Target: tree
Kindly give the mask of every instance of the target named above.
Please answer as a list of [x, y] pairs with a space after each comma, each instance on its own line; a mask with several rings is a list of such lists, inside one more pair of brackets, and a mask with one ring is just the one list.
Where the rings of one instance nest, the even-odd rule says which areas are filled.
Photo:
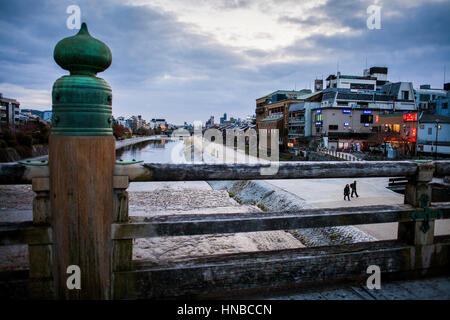
[[114, 122], [113, 125], [113, 134], [116, 139], [120, 138], [121, 137], [127, 133], [127, 129], [122, 125], [117, 122]]

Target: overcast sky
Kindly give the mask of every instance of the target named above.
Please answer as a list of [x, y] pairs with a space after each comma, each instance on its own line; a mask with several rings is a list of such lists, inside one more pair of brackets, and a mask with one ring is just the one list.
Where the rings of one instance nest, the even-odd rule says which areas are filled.
[[[431, 1], [389, 0], [384, 1], [310, 0], [116, 0], [102, 1], [50, 0], [44, 1], [0, 0], [0, 91], [4, 96], [19, 100], [22, 108], [51, 109], [51, 90], [54, 80], [68, 72], [58, 67], [53, 59], [53, 48], [60, 39], [75, 34], [77, 30], [69, 30], [66, 25], [68, 5], [78, 5], [81, 9], [81, 20], [86, 22], [92, 36], [105, 42], [111, 49], [113, 57], [111, 68], [98, 75], [111, 83], [113, 91], [113, 115], [118, 116], [143, 115], [144, 119], [163, 118], [174, 124], [208, 119], [211, 114], [218, 119], [225, 111], [229, 116], [242, 117], [255, 113], [255, 99], [279, 89], [292, 90], [312, 87], [313, 80], [336, 72], [338, 64], [342, 74], [360, 75], [367, 66], [385, 66], [389, 68], [388, 80], [393, 81], [412, 81], [415, 88], [425, 83], [441, 89], [444, 81], [444, 65], [447, 70], [447, 82], [450, 81], [450, 0]], [[374, 4], [381, 6], [381, 29], [367, 29], [367, 7]]]

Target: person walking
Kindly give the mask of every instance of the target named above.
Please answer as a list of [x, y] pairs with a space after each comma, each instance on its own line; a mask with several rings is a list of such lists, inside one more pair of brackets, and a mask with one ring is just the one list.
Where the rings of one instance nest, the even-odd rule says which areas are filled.
[[356, 186], [356, 180], [350, 185], [351, 187], [351, 196], [352, 198], [354, 193], [355, 194], [357, 198], [358, 197], [359, 197], [357, 193]]
[[347, 184], [344, 189], [344, 202], [347, 197], [349, 202], [350, 200], [350, 189], [349, 184]]

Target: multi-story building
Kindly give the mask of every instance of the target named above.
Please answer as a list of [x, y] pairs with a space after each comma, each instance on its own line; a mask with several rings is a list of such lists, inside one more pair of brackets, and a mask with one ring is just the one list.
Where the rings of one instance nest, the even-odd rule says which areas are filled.
[[119, 116], [121, 117], [117, 117], [115, 120], [117, 123], [125, 127], [128, 127], [127, 122], [123, 116]]
[[20, 122], [20, 104], [17, 100], [13, 99], [5, 98], [0, 92], [0, 127], [2, 128], [4, 127], [17, 128]]
[[220, 124], [225, 124], [223, 123], [227, 121], [227, 115], [228, 114], [224, 113], [223, 117], [220, 118]]
[[387, 83], [388, 83], [387, 78], [388, 69], [385, 67], [374, 67], [364, 70], [363, 76], [349, 75], [343, 75], [339, 72], [335, 75], [329, 75], [326, 80], [327, 84], [326, 88], [347, 89], [352, 91], [367, 90], [378, 90]]
[[431, 105], [431, 109], [434, 110], [435, 115], [440, 115], [450, 117], [450, 111], [449, 107], [450, 99], [450, 90], [447, 94], [446, 98], [442, 98], [432, 101]]
[[375, 121], [373, 129], [373, 134], [369, 139], [369, 144], [378, 145], [384, 145], [385, 148], [389, 144], [390, 148], [396, 150], [400, 155], [407, 156], [412, 156], [416, 154], [417, 131], [418, 123], [418, 114], [414, 112], [415, 113], [392, 113], [377, 115], [375, 117]]
[[399, 83], [390, 83], [384, 86], [379, 91], [352, 91], [351, 89], [333, 88], [326, 89], [321, 93], [322, 97], [320, 107], [311, 109], [311, 120], [313, 125], [311, 134], [320, 140], [325, 147], [331, 149], [350, 150], [348, 149], [359, 150], [363, 149], [365, 143], [373, 131], [375, 116], [399, 111], [402, 112], [416, 111], [413, 92], [412, 83]]
[[314, 82], [314, 92], [318, 92], [323, 90], [323, 79], [316, 79]]
[[39, 120], [43, 120], [49, 122], [51, 121], [52, 113], [52, 111], [50, 110], [43, 111], [39, 110], [31, 109], [21, 109], [20, 113], [23, 117], [23, 119], [26, 119], [26, 117], [35, 119], [38, 118]]
[[445, 156], [450, 156], [450, 117], [445, 116], [422, 113], [419, 118], [418, 132], [417, 152], [423, 154]]
[[[311, 110], [314, 109], [319, 108], [321, 104], [320, 102], [305, 101], [290, 105], [289, 114], [288, 146], [289, 150], [292, 151], [299, 150], [311, 140], [311, 129], [312, 125], [311, 116]], [[311, 95], [309, 99], [320, 96], [318, 95]]]
[[417, 105], [418, 111], [424, 111], [433, 113], [436, 111], [432, 109], [432, 102], [433, 102], [441, 98], [447, 98], [447, 90], [443, 89], [434, 89], [429, 86], [431, 85], [421, 85], [420, 88], [415, 90], [415, 98]]
[[167, 127], [167, 123], [165, 119], [160, 119], [153, 118], [150, 122], [150, 127], [153, 129], [160, 127], [162, 131], [165, 131]]
[[279, 90], [260, 98], [256, 99], [256, 119], [257, 129], [279, 129], [280, 144], [284, 148], [288, 147], [289, 114], [289, 110], [291, 105], [302, 101], [311, 95], [311, 90], [306, 89], [298, 91], [291, 91]]

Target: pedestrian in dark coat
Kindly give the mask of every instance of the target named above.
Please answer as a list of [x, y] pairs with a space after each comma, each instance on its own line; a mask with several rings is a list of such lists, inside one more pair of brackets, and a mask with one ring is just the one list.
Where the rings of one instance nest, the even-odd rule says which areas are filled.
[[350, 188], [348, 184], [347, 184], [344, 189], [344, 201], [347, 197], [349, 202], [350, 200]]
[[357, 198], [358, 197], [359, 197], [357, 193], [356, 184], [356, 179], [353, 184], [352, 182], [351, 186], [350, 184], [351, 188], [351, 196], [352, 198], [354, 193], [355, 194]]

